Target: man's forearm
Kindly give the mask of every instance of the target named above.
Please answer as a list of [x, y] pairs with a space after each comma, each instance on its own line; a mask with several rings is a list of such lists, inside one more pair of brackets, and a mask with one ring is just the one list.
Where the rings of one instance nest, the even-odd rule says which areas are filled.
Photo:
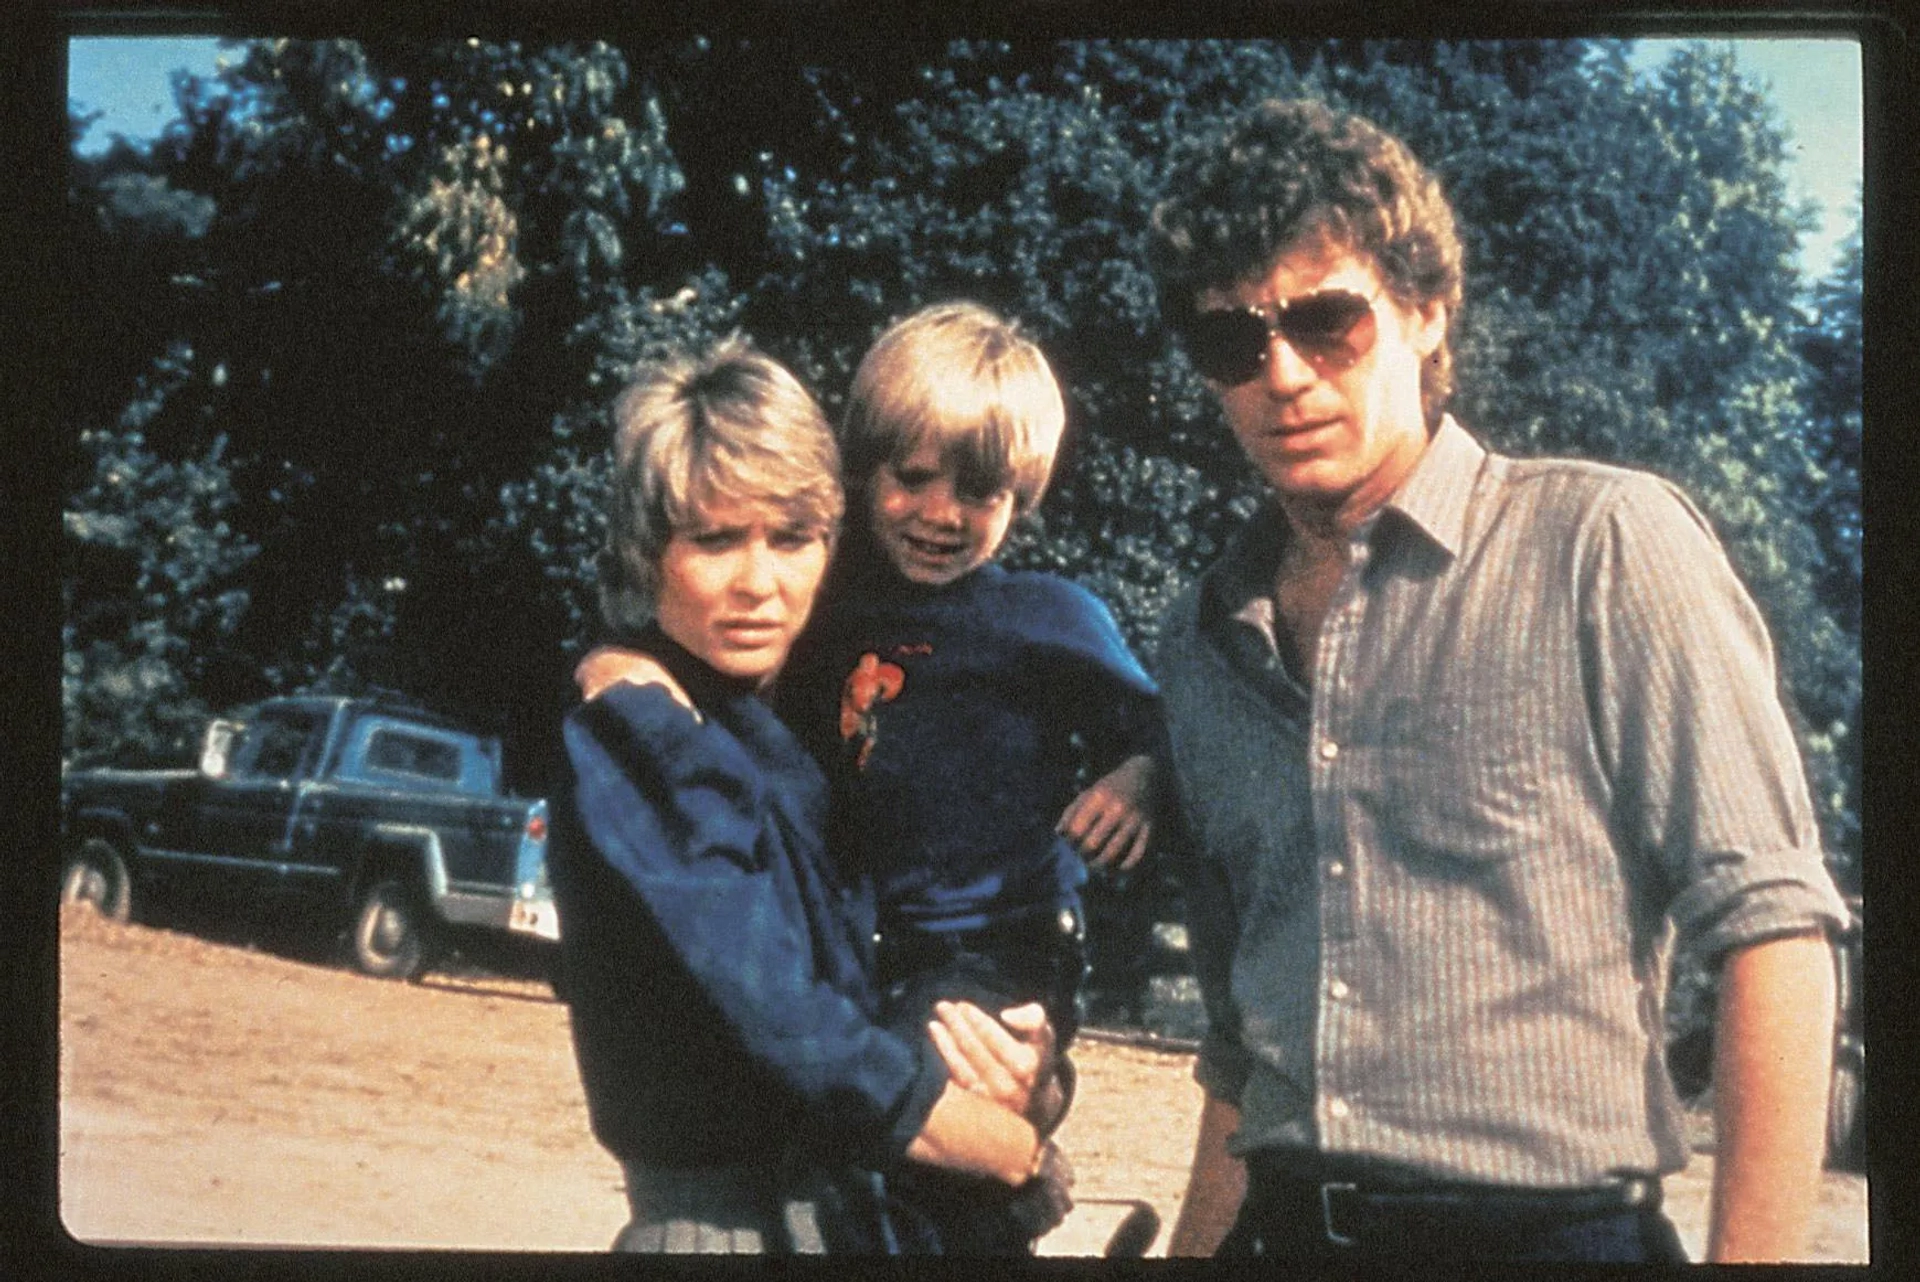
[[1714, 1073], [1716, 1161], [1708, 1250], [1710, 1262], [1768, 1262], [1802, 1258], [1823, 1162], [1835, 995], [1831, 952], [1824, 936], [1812, 934], [1762, 942], [1729, 955], [1721, 976]]
[[1203, 1107], [1188, 1188], [1169, 1241], [1168, 1256], [1211, 1256], [1233, 1226], [1247, 1190], [1245, 1162], [1227, 1152], [1226, 1139], [1239, 1127], [1240, 1115], [1237, 1106], [1207, 1094]]

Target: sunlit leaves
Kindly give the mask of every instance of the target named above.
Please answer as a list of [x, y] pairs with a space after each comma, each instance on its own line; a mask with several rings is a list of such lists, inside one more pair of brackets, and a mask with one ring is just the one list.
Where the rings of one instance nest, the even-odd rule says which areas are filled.
[[484, 133], [468, 145], [446, 147], [424, 186], [405, 201], [394, 235], [396, 255], [414, 278], [439, 294], [437, 313], [449, 339], [467, 349], [483, 365], [511, 341], [516, 319], [511, 293], [526, 273], [517, 255], [518, 218], [503, 197], [503, 171], [509, 159], [508, 149], [495, 146]]

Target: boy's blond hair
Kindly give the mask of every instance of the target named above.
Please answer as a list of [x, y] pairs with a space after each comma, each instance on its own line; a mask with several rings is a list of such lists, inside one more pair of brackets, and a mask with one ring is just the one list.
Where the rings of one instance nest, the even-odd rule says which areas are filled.
[[1065, 408], [1058, 383], [1040, 350], [1014, 323], [971, 301], [928, 305], [893, 324], [881, 334], [856, 370], [841, 438], [849, 487], [864, 495], [878, 466], [902, 463], [931, 435], [964, 497], [982, 497], [1011, 488], [1018, 513], [1032, 510], [1046, 489], [1064, 428]]
[[701, 508], [718, 500], [763, 505], [798, 527], [819, 531], [831, 542], [844, 508], [837, 446], [830, 425], [814, 398], [786, 368], [763, 354], [737, 333], [698, 353], [683, 354], [644, 369], [613, 403], [614, 469], [607, 500], [607, 541], [598, 563], [602, 618], [616, 632], [634, 632], [651, 621], [661, 556], [672, 535], [697, 523]]

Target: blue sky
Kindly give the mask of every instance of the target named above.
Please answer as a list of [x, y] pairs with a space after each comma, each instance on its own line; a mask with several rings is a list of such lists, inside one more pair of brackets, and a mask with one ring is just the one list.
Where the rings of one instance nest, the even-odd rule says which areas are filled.
[[[1854, 40], [1749, 38], [1731, 42], [1742, 70], [1769, 92], [1790, 132], [1792, 179], [1797, 194], [1813, 198], [1820, 206], [1822, 225], [1803, 243], [1803, 262], [1810, 276], [1825, 273], [1834, 248], [1849, 229], [1862, 167], [1861, 49]], [[182, 38], [101, 38], [74, 40], [69, 49], [69, 99], [75, 106], [106, 113], [81, 141], [82, 151], [103, 150], [116, 132], [138, 140], [153, 137], [173, 115], [168, 73], [178, 67], [209, 75], [222, 54], [214, 40]], [[1643, 40], [1636, 49], [1635, 64], [1644, 70], [1657, 65], [1678, 41]]]
[[[1863, 171], [1861, 46], [1853, 39], [1800, 39], [1750, 38], [1712, 43], [1732, 46], [1743, 75], [1757, 83], [1772, 99], [1788, 129], [1791, 178], [1799, 194], [1813, 198], [1820, 206], [1823, 225], [1803, 242], [1803, 262], [1815, 275], [1825, 270], [1838, 243], [1852, 227], [1854, 205]], [[1641, 40], [1635, 49], [1634, 63], [1643, 70], [1657, 66], [1682, 40]]]

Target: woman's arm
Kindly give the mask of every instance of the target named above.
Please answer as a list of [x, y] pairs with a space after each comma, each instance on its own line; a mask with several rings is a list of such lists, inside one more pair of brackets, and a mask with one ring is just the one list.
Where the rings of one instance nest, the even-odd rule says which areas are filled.
[[1036, 1173], [1044, 1144], [1030, 1123], [985, 1096], [964, 1089], [949, 1081], [934, 1105], [923, 1128], [907, 1146], [906, 1155], [910, 1160], [972, 1174], [983, 1175], [1018, 1188]]
[[1154, 774], [1153, 758], [1136, 753], [1089, 786], [1071, 801], [1056, 824], [1056, 830], [1069, 838], [1085, 859], [1097, 866], [1116, 866], [1123, 871], [1133, 869], [1144, 856], [1152, 839], [1152, 794]]
[[1035, 1239], [1060, 1224], [1072, 1208], [1073, 1171], [1056, 1145], [1040, 1137], [1028, 1123], [980, 1094], [970, 1092], [949, 1081], [920, 1134], [909, 1144], [906, 1155], [910, 1160], [994, 1179], [1020, 1191], [1008, 1204], [1008, 1213]]
[[923, 1127], [946, 1078], [935, 1053], [889, 1033], [823, 968], [779, 827], [769, 810], [761, 768], [737, 739], [711, 721], [699, 725], [657, 689], [621, 685], [573, 712], [565, 726], [575, 784], [573, 807], [583, 839], [578, 856], [600, 866], [611, 886], [563, 905], [595, 916], [599, 935], [652, 939], [668, 980], [692, 994], [729, 1043], [788, 1087], [805, 1106], [814, 1129], [867, 1161], [896, 1159]]

